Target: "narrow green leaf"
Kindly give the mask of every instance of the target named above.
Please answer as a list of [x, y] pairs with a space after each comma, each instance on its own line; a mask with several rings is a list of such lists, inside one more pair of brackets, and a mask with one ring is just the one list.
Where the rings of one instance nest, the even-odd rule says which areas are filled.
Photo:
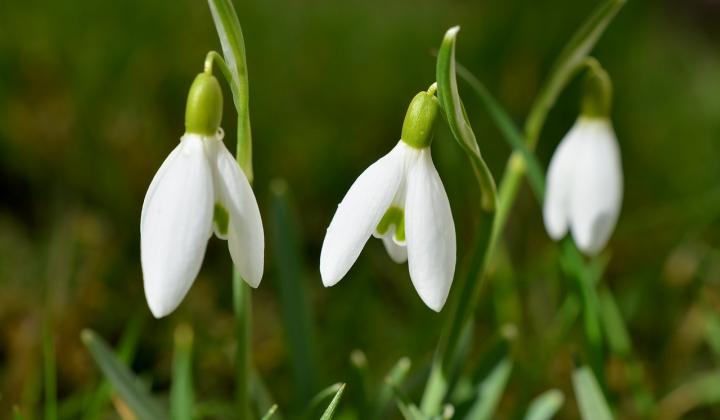
[[267, 412], [261, 419], [262, 420], [269, 420], [274, 415], [277, 410], [278, 406], [275, 404], [273, 404]]
[[610, 409], [595, 377], [591, 369], [586, 366], [577, 367], [572, 376], [573, 386], [582, 420], [609, 420], [613, 419]]
[[686, 413], [695, 408], [705, 405], [714, 405], [720, 403], [720, 370], [715, 370], [702, 373], [691, 379], [687, 382], [679, 386], [664, 398], [657, 407], [656, 413], [662, 414], [662, 418], [673, 419], [681, 418]]
[[522, 133], [499, 102], [494, 98], [485, 85], [460, 63], [456, 63], [457, 69], [457, 74], [475, 91], [481, 102], [500, 131], [504, 138], [512, 148], [521, 154], [527, 167], [530, 185], [538, 200], [541, 204], [544, 199], [545, 179], [543, 170], [536, 157], [528, 148], [525, 143], [525, 139]]
[[343, 382], [339, 387], [328, 407], [320, 418], [320, 420], [331, 420], [333, 417], [336, 409], [342, 396], [343, 392], [345, 388], [345, 384]]
[[135, 376], [115, 355], [110, 347], [98, 336], [93, 331], [84, 330], [81, 335], [83, 341], [106, 378], [112, 385], [119, 396], [140, 420], [149, 420], [168, 419], [167, 415], [162, 408], [155, 403], [145, 389], [139, 386], [139, 381]]
[[340, 388], [346, 384], [340, 383], [335, 383], [325, 388], [316, 394], [309, 402], [305, 411], [308, 416], [313, 413], [317, 407], [319, 407], [322, 402], [334, 395], [336, 395]]
[[622, 357], [626, 357], [630, 356], [632, 346], [629, 335], [625, 326], [622, 316], [613, 296], [609, 289], [603, 288], [599, 294], [601, 320], [608, 342], [611, 351]]
[[245, 47], [241, 26], [231, 0], [208, 0], [209, 6], [222, 48], [224, 59], [228, 66], [232, 75], [232, 80], [229, 81], [233, 97], [233, 101], [238, 115], [236, 158], [251, 183], [253, 178], [252, 161], [252, 144], [249, 111], [249, 94]]
[[399, 388], [403, 383], [409, 372], [411, 365], [410, 358], [404, 357], [397, 361], [386, 376], [377, 397], [375, 406], [374, 419], [382, 418], [391, 400], [394, 393], [394, 389]]
[[[139, 342], [143, 326], [147, 316], [144, 311], [130, 319], [119, 341], [118, 348], [116, 353], [119, 360], [128, 366], [132, 361]], [[86, 420], [91, 420], [98, 419], [101, 415], [102, 411], [109, 403], [111, 398], [112, 388], [106, 379], [103, 378], [93, 395], [90, 402], [84, 409], [83, 418]]]
[[527, 412], [523, 420], [549, 420], [553, 418], [557, 412], [562, 406], [564, 402], [564, 394], [559, 390], [553, 389], [545, 392], [536, 397], [531, 403]]
[[274, 180], [271, 184], [271, 222], [270, 227], [276, 273], [276, 284], [279, 296], [282, 321], [289, 350], [290, 362], [298, 401], [308, 401], [317, 389], [316, 374], [318, 370], [314, 350], [314, 333], [306, 294], [303, 286], [300, 230], [296, 222], [296, 218], [291, 206], [287, 183], [282, 180]]
[[418, 407], [413, 404], [409, 403], [405, 400], [398, 398], [396, 401], [399, 410], [401, 414], [405, 420], [427, 420], [427, 417], [422, 413]]
[[510, 376], [513, 364], [509, 358], [505, 358], [498, 364], [479, 386], [476, 400], [465, 418], [469, 420], [483, 420], [492, 418]]
[[172, 380], [170, 397], [171, 413], [172, 420], [191, 420], [193, 417], [194, 405], [194, 401], [192, 379], [192, 357], [193, 331], [189, 325], [181, 324], [176, 328], [174, 336], [175, 350], [173, 357], [172, 372]]
[[405, 420], [428, 420], [429, 417], [424, 414], [410, 399], [410, 398], [401, 391], [399, 387], [392, 385], [393, 396], [395, 396], [396, 404], [401, 414]]

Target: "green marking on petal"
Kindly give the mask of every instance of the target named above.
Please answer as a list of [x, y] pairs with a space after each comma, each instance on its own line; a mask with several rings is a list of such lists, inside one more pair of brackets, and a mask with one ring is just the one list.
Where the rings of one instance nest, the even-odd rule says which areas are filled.
[[219, 203], [215, 203], [214, 208], [213, 219], [217, 232], [222, 235], [227, 235], [228, 228], [229, 224], [229, 215], [226, 209]]
[[404, 214], [404, 212], [401, 216], [399, 223], [396, 226], [394, 237], [397, 242], [404, 243], [406, 239], [405, 235]]
[[394, 236], [397, 241], [404, 242], [405, 240], [404, 210], [396, 206], [392, 206], [385, 212], [376, 229], [379, 235], [384, 235], [387, 233], [391, 226], [395, 226]]

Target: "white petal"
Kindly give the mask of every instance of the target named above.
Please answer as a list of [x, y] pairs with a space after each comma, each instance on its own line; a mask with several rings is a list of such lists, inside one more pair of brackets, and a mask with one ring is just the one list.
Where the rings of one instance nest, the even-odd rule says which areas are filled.
[[610, 122], [603, 119], [583, 120], [582, 137], [579, 142], [571, 205], [571, 229], [573, 238], [580, 249], [588, 255], [593, 255], [602, 250], [612, 234], [620, 212], [623, 190], [623, 178], [619, 148]]
[[406, 246], [399, 245], [394, 241], [392, 237], [394, 233], [394, 229], [386, 234], [388, 235], [383, 235], [381, 239], [382, 239], [384, 245], [387, 252], [393, 261], [397, 263], [404, 263], [407, 259], [407, 250]]
[[211, 170], [203, 149], [203, 138], [193, 135], [185, 135], [178, 146], [165, 161], [153, 180], [144, 201], [141, 218], [141, 258], [146, 299], [154, 316], [160, 318], [172, 312], [182, 300], [198, 274], [204, 255], [211, 226], [214, 201]]
[[217, 169], [215, 183], [218, 200], [228, 212], [229, 220], [227, 235], [229, 249], [233, 262], [242, 276], [249, 285], [254, 288], [258, 286], [262, 278], [264, 267], [264, 233], [259, 208], [252, 189], [245, 175], [240, 168], [237, 162], [220, 139], [215, 139], [218, 143], [217, 148], [216, 161]]
[[577, 148], [578, 142], [582, 141], [582, 126], [576, 123], [559, 144], [551, 160], [547, 174], [545, 198], [543, 206], [543, 216], [546, 229], [550, 237], [555, 240], [559, 240], [567, 234], [570, 223], [571, 196], [574, 183], [574, 171], [577, 166]]
[[414, 287], [425, 304], [432, 309], [439, 312], [442, 308], [447, 298], [453, 279], [456, 261], [456, 238], [454, 224], [448, 198], [438, 174], [432, 162], [429, 148], [424, 150], [408, 178], [408, 189], [405, 213], [406, 236], [409, 270]]
[[401, 141], [390, 152], [366, 169], [355, 181], [341, 202], [327, 230], [320, 255], [320, 270], [323, 283], [326, 287], [332, 286], [344, 277], [358, 257], [364, 246], [392, 201], [397, 191], [404, 173], [405, 155], [409, 148]]

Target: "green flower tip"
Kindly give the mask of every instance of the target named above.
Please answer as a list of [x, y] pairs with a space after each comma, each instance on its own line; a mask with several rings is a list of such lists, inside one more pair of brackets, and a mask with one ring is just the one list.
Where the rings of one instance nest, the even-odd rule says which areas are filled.
[[402, 131], [401, 138], [407, 145], [419, 149], [429, 147], [433, 137], [439, 110], [438, 100], [434, 95], [434, 90], [431, 86], [430, 92], [419, 92], [413, 99], [410, 104], [404, 120]]
[[584, 82], [581, 106], [581, 114], [586, 117], [593, 118], [609, 118], [612, 99], [612, 84], [609, 75], [600, 65], [596, 60], [592, 59], [587, 62], [587, 74]]
[[186, 132], [207, 136], [212, 136], [216, 134], [220, 126], [222, 118], [223, 102], [222, 93], [218, 80], [210, 73], [199, 73], [192, 84], [188, 95], [185, 118], [185, 124]]

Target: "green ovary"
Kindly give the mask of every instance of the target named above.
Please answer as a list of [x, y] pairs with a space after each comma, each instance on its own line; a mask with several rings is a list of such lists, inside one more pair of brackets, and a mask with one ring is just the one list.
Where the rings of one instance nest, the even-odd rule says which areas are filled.
[[387, 233], [391, 226], [395, 225], [394, 239], [399, 242], [405, 242], [404, 210], [395, 206], [391, 206], [385, 213], [377, 226], [376, 230], [380, 235], [384, 235]]

